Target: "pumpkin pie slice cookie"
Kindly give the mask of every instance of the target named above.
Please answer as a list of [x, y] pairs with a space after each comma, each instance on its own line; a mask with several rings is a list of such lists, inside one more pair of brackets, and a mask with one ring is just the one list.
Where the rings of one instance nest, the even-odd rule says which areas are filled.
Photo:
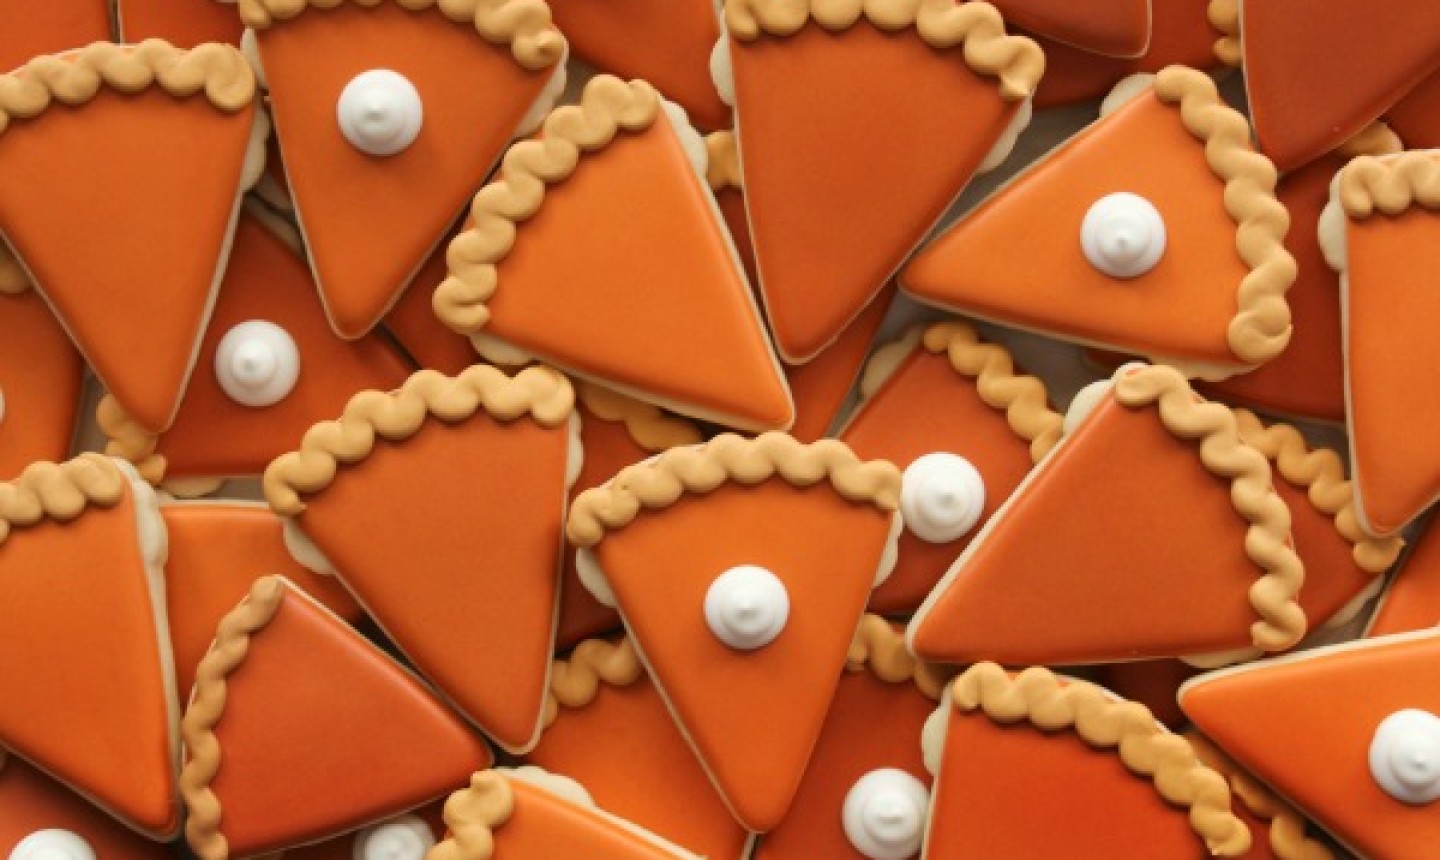
[[1387, 112], [1386, 121], [1407, 144], [1409, 148], [1416, 149], [1440, 147], [1440, 72], [1432, 74]]
[[938, 668], [918, 662], [904, 650], [903, 631], [876, 615], [866, 615], [859, 626], [829, 714], [793, 804], [779, 826], [762, 837], [759, 847], [751, 856], [757, 860], [800, 860], [813, 857], [859, 860], [916, 856], [925, 831], [931, 776], [925, 768], [918, 738], [940, 695], [946, 677]]
[[757, 261], [759, 286], [779, 352], [792, 364], [811, 360], [870, 303], [976, 173], [1002, 162], [1030, 118], [1028, 100], [1044, 70], [1044, 56], [1032, 40], [1006, 35], [1002, 16], [989, 4], [932, 0], [854, 5], [829, 0], [730, 0], [725, 7], [726, 38], [715, 54], [717, 86], [734, 103], [746, 205]]
[[321, 842], [286, 850], [280, 855], [286, 860], [424, 860], [425, 856], [445, 835], [442, 799], [406, 813], [400, 814], [352, 832]]
[[[287, 519], [300, 562], [336, 573], [389, 637], [458, 710], [509, 751], [524, 751], [538, 738], [555, 633], [566, 493], [581, 463], [571, 385], [558, 373], [538, 366], [511, 377], [489, 365], [476, 365], [454, 378], [422, 369], [394, 392], [366, 391], [353, 397], [338, 420], [319, 423], [306, 433], [299, 450], [279, 457], [266, 471], [263, 488], [272, 509]], [[476, 498], [492, 499], [477, 516]]]
[[1181, 705], [1196, 727], [1233, 759], [1359, 855], [1376, 860], [1401, 860], [1415, 856], [1416, 846], [1434, 844], [1440, 829], [1434, 806], [1440, 794], [1440, 690], [1440, 632], [1434, 629], [1344, 644], [1212, 673], [1194, 679], [1181, 689]]
[[1277, 173], [1268, 160], [1251, 149], [1246, 118], [1224, 104], [1207, 74], [1174, 66], [1151, 78], [1137, 76], [1118, 85], [1106, 102], [1101, 118], [1025, 171], [919, 253], [900, 275], [901, 287], [917, 299], [974, 317], [1183, 366], [1189, 374], [1218, 379], [1268, 361], [1284, 350], [1292, 330], [1285, 295], [1295, 277], [1295, 262], [1282, 244], [1288, 225], [1285, 209], [1274, 197]]
[[82, 860], [93, 857], [108, 860], [167, 860], [175, 855], [168, 846], [143, 837], [85, 801], [81, 797], [0, 749], [0, 853], [14, 860], [44, 860], [51, 857]]
[[629, 639], [612, 639], [590, 639], [579, 644], [567, 658], [554, 662], [546, 708], [546, 728], [537, 746], [524, 758], [527, 762], [581, 781], [600, 807], [708, 858], [743, 858], [751, 835], [735, 821], [675, 722]]
[[112, 38], [109, 0], [75, 0], [63, 3], [34, 3], [30, 0], [0, 0], [0, 19], [5, 22], [4, 34], [0, 38], [0, 72], [12, 70], [36, 56], [55, 53], [76, 48], [98, 41], [108, 41]]
[[1432, 521], [1416, 541], [1382, 593], [1366, 629], [1366, 636], [1371, 637], [1425, 629], [1440, 626], [1440, 531]]
[[42, 298], [28, 288], [12, 295], [0, 284], [0, 479], [12, 478], [33, 461], [63, 459], [69, 450], [82, 397], [84, 362]]
[[1386, 158], [1356, 157], [1335, 177], [1330, 203], [1320, 223], [1320, 241], [1328, 261], [1340, 274], [1345, 329], [1347, 420], [1356, 493], [1356, 511], [1362, 528], [1375, 535], [1391, 535], [1432, 505], [1440, 493], [1440, 460], [1430, 442], [1430, 428], [1440, 427], [1440, 403], [1418, 394], [1440, 385], [1440, 344], [1436, 343], [1430, 322], [1440, 316], [1440, 296], [1425, 288], [1440, 256], [1440, 152], [1419, 151]]
[[168, 639], [162, 567], [166, 552], [165, 529], [156, 512], [154, 493], [126, 464], [93, 453], [62, 463], [36, 462], [12, 482], [0, 484], [0, 618], [0, 743], [146, 836], [162, 840], [176, 834], [180, 821], [175, 795], [178, 751], [178, 707]]
[[[1025, 30], [1091, 53], [1120, 58], [1136, 58], [1145, 54], [1151, 41], [1152, 13], [1152, 0], [1106, 0], [1096, 3], [1077, 4], [1061, 0], [995, 0], [994, 5], [1004, 14], [1007, 21]], [[1155, 0], [1155, 6], [1170, 5], [1175, 0]]]
[[1180, 730], [1188, 722], [1180, 708], [1177, 699], [1179, 687], [1201, 671], [1182, 660], [1161, 659], [1111, 663], [1094, 667], [1089, 676], [1092, 681], [1128, 700], [1138, 702], [1146, 706], [1159, 722], [1174, 730]]
[[1016, 489], [964, 551], [917, 612], [908, 629], [909, 647], [920, 657], [945, 663], [992, 659], [1012, 664], [1073, 664], [1198, 655], [1210, 660], [1289, 648], [1305, 634], [1306, 614], [1295, 598], [1306, 578], [1302, 563], [1291, 543], [1289, 510], [1271, 486], [1271, 465], [1260, 452], [1241, 444], [1236, 420], [1229, 408], [1197, 397], [1177, 370], [1162, 366], [1130, 365], [1078, 395], [1067, 420], [1074, 428]]
[[1014, 675], [992, 663], [978, 663], [952, 682], [924, 730], [925, 765], [936, 775], [923, 858], [965, 857], [1050, 858], [1061, 843], [1066, 857], [1084, 860], [1123, 857], [1243, 857], [1252, 845], [1251, 833], [1233, 813], [1229, 785], [1223, 776], [1200, 762], [1188, 740], [1165, 729], [1142, 704], [1127, 702], [1090, 683], [1033, 667]]
[[953, 321], [913, 330], [899, 341], [875, 352], [861, 384], [863, 403], [838, 436], [860, 456], [887, 459], [904, 470], [900, 505], [906, 521], [893, 574], [870, 596], [870, 609], [883, 614], [910, 612], [917, 608], [981, 527], [1060, 438], [1062, 416], [1050, 409], [1044, 382], [1018, 370], [1006, 348], [983, 341], [968, 323]]
[[116, 28], [119, 42], [138, 42], [148, 38], [161, 38], [179, 47], [190, 47], [212, 42], [239, 46], [244, 27], [235, 2], [231, 0], [115, 0]]
[[367, 388], [388, 389], [401, 385], [411, 370], [402, 356], [378, 334], [347, 342], [331, 332], [293, 230], [255, 204], [247, 204], [239, 221], [221, 291], [200, 349], [197, 369], [172, 426], [161, 435], [148, 433], [113, 396], [103, 399], [96, 418], [109, 438], [106, 453], [133, 461], [146, 479], [197, 486], [223, 478], [260, 475], [271, 460], [289, 450], [311, 425], [338, 412], [352, 395]]
[[0, 231], [100, 379], [135, 420], [150, 431], [162, 431], [173, 421], [192, 369], [228, 253], [241, 191], [253, 182], [263, 162], [264, 119], [255, 101], [255, 77], [237, 49], [213, 44], [186, 51], [154, 39], [131, 47], [99, 42], [67, 54], [39, 57], [0, 80]]
[[396, 301], [515, 135], [528, 133], [564, 87], [565, 40], [553, 26], [544, 0], [383, 2], [258, 0], [241, 5], [241, 17], [254, 34], [255, 54], [263, 68], [289, 188], [326, 312], [337, 335], [354, 339], [370, 331]]
[[[384, 328], [418, 367], [437, 370], [448, 375], [456, 375], [477, 361], [476, 353], [468, 339], [452, 331], [437, 317], [432, 304], [433, 290], [448, 274], [446, 258], [449, 243], [449, 239], [442, 241], [431, 254], [410, 285], [387, 314], [383, 322]], [[453, 238], [459, 231], [453, 228], [446, 236]]]
[[889, 573], [899, 529], [899, 471], [887, 461], [863, 462], [838, 440], [805, 444], [773, 432], [751, 440], [727, 434], [697, 446], [678, 447], [622, 471], [603, 486], [582, 493], [572, 506], [567, 535], [579, 551], [580, 578], [600, 602], [616, 606], [656, 685], [737, 819], [752, 832], [768, 832], [784, 818], [822, 726], [869, 592]]
[[734, 250], [703, 179], [706, 157], [704, 143], [648, 85], [601, 75], [587, 83], [579, 104], [553, 110], [538, 138], [517, 144], [507, 153], [498, 177], [475, 196], [468, 225], [449, 246], [449, 274], [433, 295], [435, 311], [451, 329], [470, 336], [480, 353], [499, 364], [519, 364], [531, 357], [682, 414], [751, 431], [789, 427], [794, 408]]
[[257, 578], [243, 601], [221, 620], [209, 653], [203, 658], [182, 726], [187, 755], [180, 788], [187, 807], [186, 840], [200, 860], [254, 856], [335, 836], [427, 803], [491, 761], [490, 751], [411, 674], [282, 576]]

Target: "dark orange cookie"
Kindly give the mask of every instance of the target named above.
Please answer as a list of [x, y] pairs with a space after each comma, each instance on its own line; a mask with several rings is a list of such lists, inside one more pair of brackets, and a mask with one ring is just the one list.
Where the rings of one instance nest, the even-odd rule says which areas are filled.
[[111, 37], [110, 0], [71, 0], [67, 2], [36, 3], [31, 0], [0, 0], [0, 18], [6, 25], [0, 36], [0, 73], [14, 69], [34, 57], [81, 47], [95, 41], [108, 41]]
[[1440, 72], [1431, 75], [1387, 112], [1386, 119], [1411, 149], [1423, 149], [1440, 147]]
[[[434, 287], [444, 280], [448, 272], [446, 260], [449, 241], [442, 241], [422, 266], [409, 286], [387, 314], [383, 322], [384, 326], [418, 367], [437, 370], [448, 375], [456, 375], [479, 360], [468, 339], [452, 331], [437, 318], [432, 302]], [[446, 236], [454, 236], [456, 231], [452, 230]]]
[[163, 860], [174, 856], [169, 847], [142, 837], [88, 803], [84, 799], [0, 749], [0, 853], [14, 860], [41, 860], [52, 857], [80, 860], [90, 857], [112, 860]]
[[443, 801], [436, 801], [415, 810], [392, 817], [356, 831], [318, 843], [286, 850], [279, 855], [286, 860], [423, 860], [427, 852], [445, 836], [445, 826], [442, 815]]
[[1440, 531], [1432, 521], [1417, 540], [1382, 594], [1365, 634], [1371, 637], [1425, 629], [1440, 626]]
[[[1078, 4], [1064, 0], [995, 0], [994, 4], [1014, 25], [1057, 41], [1096, 54], [1124, 58], [1135, 58], [1145, 54], [1151, 41], [1151, 0], [1115, 0]], [[1155, 5], [1162, 6], [1172, 0], [1155, 0]]]
[[180, 47], [191, 47], [210, 42], [228, 43], [239, 47], [244, 27], [235, 0], [115, 0], [116, 26], [120, 42], [138, 42], [148, 38], [162, 38]]
[[12, 477], [33, 461], [63, 459], [70, 449], [83, 388], [84, 362], [42, 298], [28, 288], [12, 295], [0, 283], [0, 480]]

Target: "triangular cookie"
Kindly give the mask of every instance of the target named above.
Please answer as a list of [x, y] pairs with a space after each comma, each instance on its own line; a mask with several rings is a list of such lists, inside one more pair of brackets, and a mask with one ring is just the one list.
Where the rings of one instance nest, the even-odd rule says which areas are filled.
[[[1007, 21], [1021, 28], [1091, 53], [1122, 58], [1133, 58], [1144, 55], [1151, 40], [1151, 0], [1105, 0], [1081, 4], [1065, 0], [995, 0], [994, 4], [1005, 16]], [[1153, 0], [1157, 6], [1178, 5], [1176, 0]]]
[[[478, 361], [469, 339], [450, 330], [437, 316], [433, 306], [434, 289], [448, 274], [446, 259], [449, 239], [441, 242], [426, 261], [410, 285], [386, 315], [383, 326], [418, 367], [434, 369], [449, 375], [456, 375]], [[453, 237], [458, 231], [452, 230], [446, 235]]]
[[823, 440], [808, 446], [775, 432], [751, 440], [724, 434], [702, 445], [678, 447], [622, 471], [603, 486], [582, 493], [572, 506], [567, 535], [580, 550], [580, 577], [600, 601], [616, 606], [662, 695], [737, 819], [751, 831], [766, 832], [783, 819], [824, 721], [848, 648], [871, 588], [888, 574], [898, 525], [899, 472], [884, 461], [862, 462], [839, 441]]
[[242, 5], [242, 18], [255, 35], [256, 52], [263, 68], [289, 186], [326, 312], [337, 334], [354, 339], [371, 330], [404, 290], [516, 133], [526, 133], [563, 87], [564, 39], [552, 25], [543, 0], [528, 0], [520, 7], [490, 2], [290, 2], [259, 0]]
[[68, 453], [80, 406], [84, 369], [83, 361], [40, 296], [29, 290], [11, 296], [0, 289], [0, 480], [12, 478], [33, 461], [63, 459]]
[[1424, 629], [1440, 625], [1440, 530], [1431, 523], [1416, 541], [1382, 594], [1366, 629], [1366, 635], [1371, 637]]
[[255, 77], [237, 49], [211, 44], [185, 52], [155, 39], [132, 47], [98, 43], [68, 54], [38, 58], [0, 81], [14, 104], [0, 103], [0, 230], [103, 383], [143, 427], [158, 432], [171, 424], [187, 383], [228, 252], [240, 192], [258, 173], [263, 155], [263, 117], [255, 106]]
[[1416, 149], [1440, 147], [1440, 73], [1433, 73], [1386, 113], [1386, 120], [1404, 140], [1409, 148]]
[[228, 0], [114, 0], [118, 42], [138, 42], [148, 38], [162, 38], [179, 47], [191, 47], [210, 42], [228, 43], [239, 47], [244, 27], [235, 3]]
[[1193, 70], [1173, 66], [1153, 78], [1137, 77], [1121, 83], [1107, 101], [1104, 116], [1019, 175], [917, 255], [900, 275], [901, 287], [916, 298], [961, 313], [1078, 342], [1180, 363], [1192, 375], [1222, 377], [1268, 360], [1285, 348], [1292, 327], [1285, 295], [1295, 277], [1295, 262], [1282, 244], [1289, 221], [1274, 194], [1276, 172], [1267, 159], [1251, 150], [1247, 120], [1222, 102], [1210, 77]]
[[154, 493], [124, 464], [92, 453], [62, 463], [36, 462], [12, 482], [0, 485], [0, 625], [0, 743], [137, 830], [159, 840], [175, 835], [180, 822], [175, 796], [178, 747], [176, 693], [165, 620], [162, 567], [165, 555], [165, 530], [155, 511]]
[[[1027, 101], [1044, 69], [1043, 54], [1031, 40], [1006, 35], [1000, 15], [988, 4], [957, 4], [947, 0], [923, 0], [887, 10], [864, 4], [838, 16], [823, 0], [732, 0], [725, 5], [729, 52], [719, 51], [721, 91], [732, 90], [747, 209], [767, 315], [780, 354], [794, 364], [812, 359], [871, 301], [977, 172], [1001, 161], [1030, 117]], [[734, 81], [724, 80], [727, 57]]]
[[[319, 423], [306, 433], [299, 450], [278, 458], [265, 472], [265, 493], [274, 511], [288, 518], [305, 563], [326, 565], [337, 574], [391, 639], [463, 714], [510, 751], [524, 751], [538, 738], [554, 636], [566, 494], [580, 459], [571, 385], [558, 373], [538, 366], [511, 377], [491, 366], [477, 364], [455, 378], [420, 370], [395, 392], [364, 391], [351, 399], [340, 419]], [[476, 516], [476, 499], [486, 499], [484, 516]]]
[[[89, 849], [89, 856], [111, 860], [165, 860], [174, 856], [170, 847], [143, 837], [91, 805], [82, 798], [19, 760], [0, 750], [0, 853], [21, 860], [54, 856], [69, 858], [87, 856], [78, 849], [83, 846]], [[76, 853], [45, 853], [50, 848], [75, 850]]]
[[355, 831], [331, 839], [305, 846], [287, 849], [283, 853], [284, 860], [353, 860], [357, 857], [373, 857], [378, 850], [385, 860], [422, 860], [427, 852], [444, 837], [443, 807], [445, 797], [414, 810], [396, 815]]
[[1416, 846], [1432, 845], [1440, 834], [1434, 799], [1440, 786], [1440, 760], [1433, 755], [1440, 736], [1440, 632], [1430, 630], [1323, 648], [1201, 676], [1181, 689], [1181, 705], [1196, 727], [1238, 762], [1359, 855], [1377, 859], [1414, 857]]
[[270, 575], [256, 580], [245, 599], [220, 622], [214, 645], [201, 663], [182, 727], [187, 758], [180, 785], [189, 812], [185, 833], [191, 850], [203, 860], [253, 856], [329, 837], [416, 807], [438, 796], [492, 759], [488, 749], [401, 667], [284, 578]]
[[516, 364], [530, 356], [683, 414], [752, 431], [788, 427], [794, 416], [789, 394], [712, 197], [695, 168], [704, 168], [704, 143], [673, 115], [650, 85], [601, 75], [587, 83], [580, 104], [556, 109], [546, 120], [539, 139], [518, 143], [507, 153], [498, 178], [474, 197], [469, 225], [449, 246], [449, 276], [435, 292], [435, 311], [453, 330], [470, 335], [483, 354], [500, 364]]
[[1235, 417], [1227, 407], [1198, 399], [1177, 371], [1163, 366], [1130, 365], [1117, 372], [1113, 384], [1098, 383], [1072, 410], [1080, 422], [1026, 478], [959, 557], [916, 614], [908, 630], [909, 646], [920, 657], [949, 663], [993, 659], [1012, 664], [1072, 664], [1289, 648], [1306, 632], [1306, 615], [1295, 599], [1305, 578], [1302, 564], [1291, 545], [1289, 511], [1271, 487], [1271, 468], [1262, 454], [1240, 443]]
[[81, 47], [96, 41], [111, 40], [110, 0], [72, 0], [62, 3], [34, 3], [30, 0], [0, 0], [0, 19], [5, 21], [4, 33], [0, 35], [0, 73], [14, 69], [34, 57]]

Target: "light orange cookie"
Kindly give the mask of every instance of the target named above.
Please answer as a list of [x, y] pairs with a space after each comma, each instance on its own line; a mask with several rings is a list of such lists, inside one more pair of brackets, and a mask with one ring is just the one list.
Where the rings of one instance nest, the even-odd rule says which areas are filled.
[[1410, 147], [1416, 149], [1440, 147], [1440, 73], [1433, 73], [1386, 113], [1386, 120]]
[[156, 511], [153, 491], [125, 464], [91, 453], [63, 463], [37, 462], [0, 488], [0, 626], [0, 743], [138, 831], [158, 840], [175, 835], [180, 824], [176, 793], [178, 707], [168, 639], [162, 567], [165, 556], [165, 528]]
[[580, 643], [568, 658], [554, 662], [546, 708], [547, 725], [538, 745], [524, 758], [529, 763], [580, 781], [602, 808], [708, 858], [742, 858], [751, 835], [734, 820], [672, 718], [662, 697], [646, 673], [631, 641], [622, 637], [613, 640], [593, 639]]
[[1429, 428], [1440, 426], [1440, 402], [1418, 394], [1440, 382], [1440, 345], [1433, 336], [1430, 321], [1440, 318], [1440, 299], [1425, 289], [1429, 273], [1440, 260], [1440, 243], [1435, 242], [1440, 217], [1440, 152], [1420, 151], [1387, 158], [1359, 157], [1337, 174], [1318, 232], [1326, 259], [1340, 274], [1345, 329], [1347, 422], [1356, 495], [1356, 511], [1361, 527], [1375, 535], [1392, 535], [1440, 497], [1440, 460], [1430, 442]]
[[793, 364], [813, 359], [869, 304], [975, 174], [1003, 161], [1029, 119], [1028, 100], [1045, 68], [1043, 54], [1031, 40], [1007, 35], [1000, 15], [990, 4], [903, 0], [850, 5], [827, 0], [730, 0], [725, 7], [727, 38], [715, 54], [717, 86], [734, 103], [746, 206], [757, 261], [758, 283], [779, 353]]
[[1434, 805], [1440, 790], [1440, 716], [1440, 632], [1430, 630], [1344, 644], [1212, 673], [1192, 680], [1181, 691], [1181, 706], [1197, 727], [1232, 758], [1359, 855], [1374, 860], [1403, 860], [1415, 857], [1416, 847], [1434, 844], [1440, 832]]
[[572, 505], [567, 534], [580, 553], [577, 563], [582, 581], [600, 601], [617, 607], [655, 683], [738, 821], [754, 832], [768, 832], [784, 818], [821, 729], [867, 596], [889, 571], [899, 527], [899, 470], [883, 461], [861, 462], [844, 444], [830, 439], [806, 445], [772, 432], [751, 440], [726, 434], [701, 445], [678, 447], [624, 470], [602, 486], [582, 493]]
[[33, 461], [63, 459], [69, 450], [82, 397], [84, 362], [40, 296], [27, 289], [11, 295], [0, 284], [0, 479], [12, 478]]
[[[584, 462], [570, 492], [571, 501], [583, 491], [600, 485], [622, 469], [677, 445], [690, 445], [702, 441], [700, 428], [688, 421], [665, 413], [653, 406], [589, 383], [577, 385], [577, 409], [581, 419], [581, 443], [584, 453]], [[583, 639], [620, 629], [621, 621], [614, 608], [600, 604], [581, 583], [576, 568], [576, 554], [566, 551], [561, 586], [561, 598], [556, 645], [566, 650]]]
[[191, 47], [210, 42], [228, 43], [239, 47], [244, 28], [235, 0], [115, 0], [116, 27], [120, 42], [138, 42], [148, 38], [162, 38], [179, 47]]
[[[1097, 3], [1076, 4], [1067, 0], [996, 0], [995, 5], [1014, 25], [1064, 44], [1096, 54], [1122, 58], [1136, 58], [1145, 54], [1151, 41], [1152, 0], [1103, 0]], [[1155, 5], [1162, 6], [1174, 0], [1155, 0]]]
[[[456, 375], [478, 361], [475, 351], [468, 339], [453, 332], [437, 318], [432, 302], [434, 287], [445, 279], [448, 272], [446, 260], [449, 241], [444, 239], [436, 248], [420, 269], [410, 285], [387, 314], [383, 322], [384, 327], [418, 367], [437, 370], [448, 375]], [[446, 236], [453, 236], [458, 231], [450, 230]]]
[[907, 471], [901, 497], [907, 528], [901, 537], [895, 570], [870, 598], [870, 610], [881, 613], [906, 613], [917, 608], [976, 533], [1060, 437], [1062, 416], [1050, 409], [1043, 381], [1017, 371], [1004, 347], [982, 341], [970, 325], [955, 320], [914, 330], [900, 341], [876, 352], [862, 382], [863, 403], [838, 436], [861, 456], [888, 460]]
[[172, 426], [161, 435], [151, 434], [129, 417], [114, 396], [103, 399], [96, 417], [109, 438], [105, 452], [131, 460], [148, 480], [191, 483], [260, 474], [272, 459], [290, 449], [310, 425], [339, 411], [351, 395], [368, 388], [387, 389], [400, 385], [410, 372], [407, 361], [379, 334], [351, 342], [336, 337], [328, 325], [310, 271], [294, 242], [293, 231], [252, 203], [242, 211], [219, 297], [199, 351], [198, 365]]
[[182, 724], [187, 756], [180, 787], [188, 810], [185, 838], [200, 860], [253, 856], [326, 839], [430, 802], [492, 759], [488, 749], [417, 680], [338, 618], [281, 576], [257, 578], [245, 599], [220, 621], [213, 646], [198, 668], [196, 685]]
[[255, 76], [237, 49], [213, 44], [186, 51], [154, 39], [131, 47], [98, 42], [75, 52], [37, 58], [0, 82], [0, 230], [99, 378], [142, 427], [159, 432], [173, 421], [192, 369], [228, 253], [240, 191], [252, 184], [263, 162], [264, 120], [255, 103]]
[[1201, 763], [1186, 738], [1168, 732], [1143, 705], [1124, 701], [1098, 686], [1033, 667], [1013, 676], [993, 663], [978, 663], [952, 682], [924, 731], [925, 764], [936, 775], [923, 858], [996, 857], [1023, 860], [1055, 857], [1056, 845], [1063, 845], [1066, 858], [1103, 860], [1120, 857], [1243, 857], [1253, 840], [1245, 824], [1231, 812], [1231, 793], [1225, 777]]
[[543, 858], [584, 858], [588, 860], [697, 860], [701, 858], [597, 807], [584, 788], [572, 780], [533, 768], [494, 770], [473, 774], [468, 787], [452, 794], [445, 804], [444, 819], [450, 833], [427, 856], [428, 860], [539, 860]]
[[61, 3], [36, 3], [31, 0], [0, 0], [0, 19], [5, 21], [4, 31], [0, 35], [0, 72], [17, 68], [33, 57], [77, 48], [95, 41], [105, 41], [111, 39], [110, 0], [73, 0]]
[[[266, 471], [263, 488], [272, 509], [289, 520], [290, 540], [302, 564], [337, 574], [390, 638], [458, 710], [508, 750], [522, 752], [538, 739], [555, 634], [566, 493], [579, 468], [580, 452], [571, 385], [559, 374], [544, 367], [527, 368], [512, 378], [489, 365], [476, 365], [454, 378], [422, 369], [393, 392], [366, 391], [353, 397], [338, 420], [319, 423], [306, 433], [298, 451], [280, 456]], [[477, 512], [476, 499], [491, 500]]]
[[1078, 396], [1066, 421], [1074, 428], [1015, 490], [963, 552], [915, 615], [907, 634], [912, 652], [926, 659], [957, 663], [990, 658], [1012, 664], [1077, 664], [1176, 656], [1232, 659], [1292, 647], [1307, 630], [1306, 614], [1296, 599], [1306, 575], [1291, 540], [1289, 510], [1271, 486], [1271, 466], [1262, 454], [1242, 444], [1231, 409], [1196, 396], [1178, 371], [1164, 366], [1130, 365]]
[[914, 856], [924, 832], [931, 775], [925, 770], [919, 738], [941, 692], [946, 675], [936, 667], [916, 662], [904, 649], [903, 632], [878, 616], [866, 615], [860, 623], [828, 717], [791, 808], [779, 826], [762, 837], [759, 847], [751, 856], [757, 860], [802, 860], [819, 856], [835, 860]]
[[1416, 541], [1382, 594], [1366, 630], [1366, 636], [1373, 637], [1440, 626], [1440, 531], [1432, 521]]
[[1212, 80], [1202, 72], [1171, 66], [1152, 78], [1139, 76], [1121, 82], [1107, 99], [1100, 119], [1029, 168], [915, 256], [900, 275], [901, 287], [917, 299], [965, 314], [1085, 344], [1160, 359], [1183, 366], [1189, 374], [1219, 378], [1266, 362], [1284, 350], [1292, 330], [1285, 294], [1295, 278], [1295, 262], [1282, 244], [1288, 224], [1284, 208], [1274, 197], [1277, 174], [1267, 159], [1251, 150], [1247, 120], [1222, 102]]
[[651, 86], [601, 75], [586, 84], [580, 103], [552, 111], [539, 138], [514, 145], [506, 156], [498, 177], [474, 197], [469, 223], [448, 249], [449, 275], [434, 293], [435, 312], [453, 330], [470, 336], [480, 353], [499, 364], [517, 364], [533, 358], [683, 414], [752, 431], [788, 427], [795, 416], [791, 400], [726, 230], [703, 178], [706, 156], [702, 139], [674, 115]]
[[49, 857], [74, 858], [96, 857], [108, 860], [163, 860], [174, 857], [169, 847], [142, 837], [94, 807], [76, 794], [0, 750], [0, 853], [15, 860], [34, 860]]
[[341, 337], [356, 338], [371, 330], [400, 296], [515, 135], [528, 133], [564, 86], [565, 40], [553, 26], [544, 0], [395, 2], [247, 0], [239, 11], [255, 37], [255, 53], [262, 64], [291, 196], [330, 324]]

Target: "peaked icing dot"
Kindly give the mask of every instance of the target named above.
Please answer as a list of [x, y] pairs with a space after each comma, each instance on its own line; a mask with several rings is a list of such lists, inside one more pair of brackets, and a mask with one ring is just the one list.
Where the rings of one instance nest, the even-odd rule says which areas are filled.
[[216, 352], [215, 373], [220, 386], [231, 399], [243, 405], [257, 408], [272, 405], [284, 399], [294, 388], [300, 372], [299, 350], [293, 338], [281, 327], [264, 320], [250, 320], [234, 326], [222, 338]]
[[935, 452], [918, 457], [903, 473], [900, 508], [905, 525], [920, 539], [930, 543], [947, 543], [958, 539], [973, 529], [983, 512], [986, 496], [983, 478], [977, 469], [964, 457], [944, 452]]
[[719, 575], [708, 589], [704, 603], [706, 621], [713, 634], [726, 645], [739, 650], [755, 650], [772, 642], [784, 630], [789, 614], [789, 598], [785, 586], [775, 574], [759, 566], [741, 565], [730, 569]]
[[423, 124], [423, 102], [416, 87], [401, 74], [387, 69], [374, 69], [363, 72], [352, 79], [343, 90], [337, 104], [337, 117], [343, 136], [357, 149], [369, 155], [380, 156], [394, 155], [407, 149], [417, 138]]
[[1116, 278], [1127, 279], [1138, 277], [1156, 267], [1166, 248], [1166, 229], [1163, 217], [1149, 200], [1127, 191], [1107, 194], [1091, 205], [1082, 221], [1081, 232], [1082, 249], [1087, 259], [1097, 270]]
[[84, 838], [75, 832], [63, 829], [45, 829], [30, 834], [20, 841], [9, 854], [9, 860], [96, 860], [97, 856], [94, 850]]
[[872, 860], [904, 860], [918, 854], [924, 833], [929, 803], [929, 792], [923, 783], [907, 772], [893, 768], [883, 768], [871, 771], [860, 778], [847, 793], [842, 809], [842, 822], [847, 838], [856, 850]]
[[1423, 710], [1405, 709], [1392, 714], [1382, 721], [1377, 728], [1369, 750], [1369, 762], [1372, 776], [1384, 791], [1397, 800], [1410, 805], [1426, 805], [1440, 798], [1440, 717]]

